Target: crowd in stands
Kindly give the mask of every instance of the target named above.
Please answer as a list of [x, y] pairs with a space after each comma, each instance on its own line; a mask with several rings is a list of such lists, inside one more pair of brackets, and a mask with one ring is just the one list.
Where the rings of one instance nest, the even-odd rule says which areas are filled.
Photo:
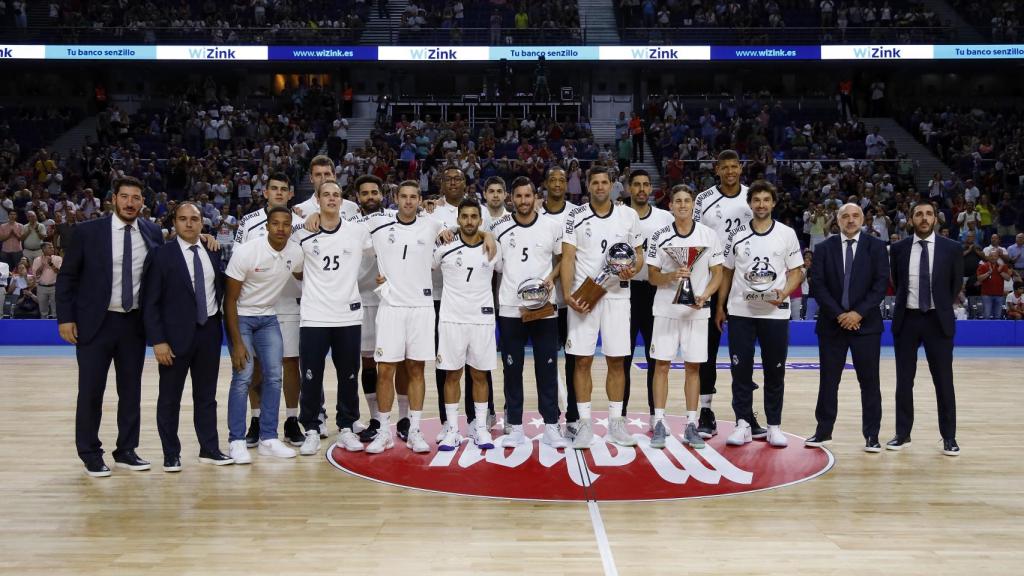
[[412, 0], [401, 16], [401, 42], [406, 43], [466, 44], [487, 44], [491, 45], [544, 43], [548, 44], [581, 43], [583, 39], [577, 2], [573, 0], [508, 1], [504, 0], [472, 1], [454, 0]]
[[993, 43], [1017, 43], [1020, 38], [1020, 20], [1024, 12], [1024, 4], [1019, 0], [951, 0], [950, 4], [954, 7], [961, 16], [989, 38]]

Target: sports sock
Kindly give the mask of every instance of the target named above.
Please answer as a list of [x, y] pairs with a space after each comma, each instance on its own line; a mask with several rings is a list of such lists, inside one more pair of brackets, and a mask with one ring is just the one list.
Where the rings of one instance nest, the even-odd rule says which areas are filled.
[[[486, 402], [479, 403], [474, 401], [474, 406], [476, 414], [487, 414], [488, 406]], [[486, 418], [478, 422], [479, 425], [486, 427]]]
[[711, 408], [712, 398], [713, 400], [713, 394], [701, 394], [700, 397], [700, 408], [704, 409], [705, 408]]
[[697, 411], [687, 411], [687, 419], [688, 423], [692, 423], [696, 426], [699, 425], [697, 420], [699, 420]]
[[377, 402], [377, 397], [376, 393], [365, 394], [371, 418], [379, 420], [378, 416], [378, 412], [379, 408]]
[[380, 423], [381, 427], [380, 429], [384, 431], [389, 431], [389, 424], [390, 412], [386, 413], [378, 413], [378, 420]]
[[663, 408], [655, 408], [654, 411], [653, 420], [654, 424], [664, 421], [665, 409]]
[[623, 401], [609, 401], [609, 417], [614, 418], [621, 418], [623, 415]]
[[296, 408], [287, 408], [286, 411], [286, 417], [289, 418], [296, 417], [297, 419], [298, 413], [298, 409]]
[[259, 418], [261, 413], [261, 409], [259, 408], [255, 408], [251, 410], [252, 413], [252, 417], [257, 418]]
[[446, 422], [457, 428], [458, 424], [458, 413], [459, 403], [454, 403], [450, 404], [446, 403], [445, 406]]
[[591, 402], [577, 402], [578, 411], [581, 419], [590, 419], [591, 415]]
[[410, 426], [410, 432], [416, 430], [420, 430], [420, 422], [422, 414], [422, 410], [409, 410]]

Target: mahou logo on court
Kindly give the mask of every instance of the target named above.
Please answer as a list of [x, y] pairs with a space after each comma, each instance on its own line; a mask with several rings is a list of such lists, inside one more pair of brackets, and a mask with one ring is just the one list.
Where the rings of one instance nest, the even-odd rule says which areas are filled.
[[[630, 415], [627, 428], [639, 442], [636, 447], [622, 447], [605, 441], [607, 416], [594, 413], [595, 441], [590, 450], [555, 449], [540, 442], [544, 424], [537, 413], [525, 413], [523, 430], [531, 441], [514, 449], [500, 447], [500, 437], [495, 438], [496, 449], [480, 451], [467, 438], [458, 450], [450, 452], [433, 451], [428, 454], [415, 454], [396, 438], [395, 448], [378, 455], [348, 452], [334, 445], [326, 458], [339, 469], [370, 480], [420, 490], [473, 496], [529, 500], [579, 501], [588, 499], [625, 501], [638, 500], [664, 500], [739, 494], [786, 486], [815, 478], [830, 470], [835, 460], [826, 449], [805, 449], [802, 440], [790, 435], [789, 448], [776, 449], [759, 440], [741, 447], [727, 446], [725, 442], [733, 424], [719, 421], [719, 434], [698, 451], [680, 442], [685, 418], [666, 416], [673, 433], [664, 450], [650, 448], [647, 416]], [[440, 430], [440, 422], [435, 419], [422, 422], [424, 436], [431, 442]], [[464, 416], [460, 428], [465, 432]]]

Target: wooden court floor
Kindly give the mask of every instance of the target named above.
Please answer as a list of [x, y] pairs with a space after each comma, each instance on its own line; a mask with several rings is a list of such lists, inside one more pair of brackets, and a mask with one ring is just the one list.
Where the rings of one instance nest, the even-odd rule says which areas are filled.
[[[73, 446], [76, 366], [73, 357], [0, 357], [0, 436], [0, 574], [557, 574], [858, 575], [1024, 574], [1024, 464], [1019, 447], [1023, 353], [999, 357], [958, 359], [955, 363], [961, 457], [941, 456], [933, 391], [923, 359], [919, 369], [914, 446], [900, 453], [865, 454], [861, 451], [859, 393], [851, 370], [844, 376], [834, 445], [835, 467], [825, 475], [804, 483], [753, 494], [676, 501], [598, 504], [615, 566], [610, 573], [603, 565], [587, 504], [502, 501], [419, 492], [370, 482], [331, 468], [322, 455], [278, 462], [256, 457], [252, 466], [209, 467], [198, 464], [187, 388], [182, 413], [183, 473], [169, 475], [159, 470], [161, 455], [155, 424], [156, 364], [150, 359], [144, 377], [141, 455], [155, 463], [152, 472], [132, 473], [115, 469], [112, 478], [94, 480], [84, 476]], [[817, 371], [788, 371], [783, 429], [801, 436], [812, 434]], [[883, 356], [883, 444], [893, 433], [894, 362]], [[101, 437], [110, 451], [115, 435], [115, 393], [111, 373]], [[224, 358], [219, 393], [222, 447], [226, 448], [226, 393], [230, 367]], [[720, 392], [715, 405], [721, 419], [730, 417], [727, 373], [720, 370]], [[681, 371], [673, 371], [669, 413], [681, 414]], [[528, 381], [526, 409], [536, 409]], [[604, 409], [603, 392], [598, 392], [594, 409]], [[634, 383], [643, 375], [633, 368]]]

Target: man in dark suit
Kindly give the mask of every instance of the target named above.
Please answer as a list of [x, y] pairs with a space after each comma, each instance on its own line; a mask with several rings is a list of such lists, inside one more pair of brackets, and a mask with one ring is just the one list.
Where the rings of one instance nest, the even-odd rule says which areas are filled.
[[159, 364], [160, 379], [157, 406], [157, 423], [164, 454], [163, 471], [180, 472], [181, 466], [178, 432], [181, 399], [187, 374], [191, 371], [195, 429], [200, 445], [199, 462], [217, 465], [233, 464], [234, 460], [220, 452], [218, 444], [216, 392], [222, 341], [222, 328], [220, 304], [225, 290], [220, 251], [207, 251], [199, 241], [204, 220], [200, 208], [192, 202], [183, 202], [176, 207], [173, 216], [176, 239], [155, 249], [145, 275], [143, 312], [146, 335]]
[[864, 450], [873, 453], [882, 452], [878, 437], [882, 412], [879, 376], [879, 357], [883, 323], [879, 306], [885, 295], [889, 277], [889, 263], [885, 243], [863, 232], [864, 217], [862, 209], [856, 204], [846, 204], [838, 210], [838, 221], [842, 233], [831, 237], [816, 246], [809, 284], [820, 308], [816, 326], [821, 366], [816, 412], [817, 428], [815, 434], [804, 442], [807, 447], [817, 447], [830, 443], [837, 414], [838, 390], [848, 350], [852, 353], [853, 361], [861, 391], [862, 415], [862, 433], [866, 441]]
[[74, 238], [65, 256], [56, 286], [57, 313], [61, 339], [75, 345], [79, 370], [76, 418], [76, 447], [88, 474], [94, 477], [110, 476], [110, 469], [104, 464], [99, 433], [103, 397], [111, 360], [115, 366], [118, 397], [118, 436], [113, 456], [117, 466], [133, 470], [149, 470], [150, 464], [134, 453], [139, 441], [141, 380], [145, 353], [145, 338], [140, 310], [142, 281], [148, 253], [164, 242], [160, 227], [138, 216], [143, 206], [143, 184], [135, 178], [125, 177], [113, 183], [114, 215], [80, 223], [74, 230]]
[[960, 451], [955, 439], [956, 417], [952, 364], [955, 327], [953, 304], [963, 285], [963, 257], [960, 243], [936, 234], [936, 212], [933, 204], [922, 202], [912, 208], [911, 219], [915, 234], [891, 246], [890, 263], [896, 301], [892, 324], [896, 357], [896, 436], [886, 445], [889, 450], [899, 450], [911, 444], [911, 431], [914, 419], [913, 402], [913, 385], [917, 367], [918, 348], [923, 344], [936, 391], [939, 427], [943, 442], [943, 454], [956, 457]]

